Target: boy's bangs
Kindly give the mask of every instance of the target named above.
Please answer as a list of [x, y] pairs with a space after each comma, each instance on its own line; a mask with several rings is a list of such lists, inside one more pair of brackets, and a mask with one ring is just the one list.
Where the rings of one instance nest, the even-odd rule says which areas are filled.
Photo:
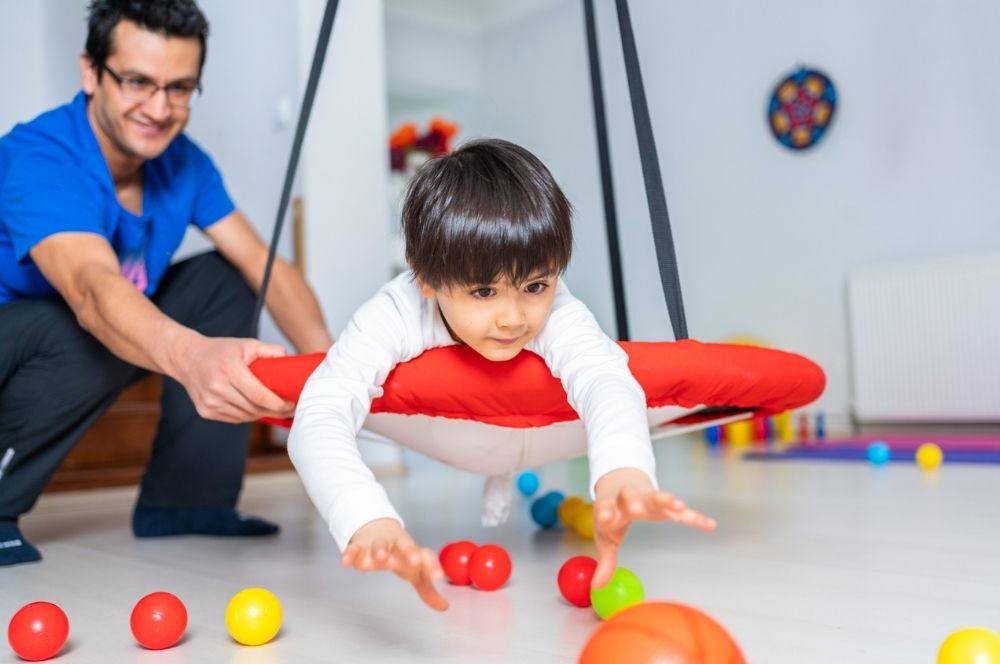
[[563, 273], [570, 259], [570, 239], [552, 233], [553, 224], [539, 219], [531, 219], [515, 222], [505, 219], [452, 219], [440, 226], [452, 237], [442, 238], [440, 260], [432, 271], [442, 284], [458, 284], [467, 286], [486, 285], [506, 280], [515, 285], [522, 285], [530, 279], [542, 276], [555, 276]]

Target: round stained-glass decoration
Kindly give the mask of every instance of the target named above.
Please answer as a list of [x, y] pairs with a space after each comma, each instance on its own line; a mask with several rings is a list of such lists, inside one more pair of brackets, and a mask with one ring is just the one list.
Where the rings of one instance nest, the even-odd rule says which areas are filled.
[[835, 112], [837, 101], [836, 89], [829, 77], [818, 69], [800, 68], [778, 83], [771, 97], [768, 109], [768, 121], [775, 138], [789, 149], [800, 150], [812, 147], [821, 140], [829, 127]]

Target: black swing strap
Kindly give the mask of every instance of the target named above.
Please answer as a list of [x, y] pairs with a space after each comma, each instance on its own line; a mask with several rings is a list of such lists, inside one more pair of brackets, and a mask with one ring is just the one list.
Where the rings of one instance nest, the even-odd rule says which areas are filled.
[[603, 86], [600, 69], [600, 60], [597, 39], [593, 0], [583, 0], [588, 55], [596, 134], [604, 208], [607, 240], [611, 272], [617, 332], [618, 339], [626, 341], [630, 338], [628, 326], [620, 245], [619, 240], [615, 198], [612, 175]]
[[675, 339], [679, 340], [688, 338], [676, 256], [665, 195], [638, 58], [630, 17], [627, 0], [616, 0], [616, 4], [627, 77], [650, 216], [660, 276]]
[[335, 15], [339, 4], [339, 0], [327, 0], [301, 108], [286, 173], [263, 279], [258, 293], [253, 316], [252, 336], [258, 336], [260, 317], [263, 308], [280, 237], [300, 156], [303, 141], [314, 101], [332, 30]]

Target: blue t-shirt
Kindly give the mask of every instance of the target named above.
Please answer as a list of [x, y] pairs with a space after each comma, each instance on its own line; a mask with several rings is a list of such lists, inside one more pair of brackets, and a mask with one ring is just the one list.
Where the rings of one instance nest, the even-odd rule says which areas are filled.
[[144, 163], [142, 214], [138, 216], [121, 206], [117, 200], [113, 180], [87, 116], [87, 99], [81, 91], [72, 102], [47, 112], [0, 138], [0, 304], [19, 299], [51, 295], [55, 292], [33, 262], [28, 252], [44, 238], [60, 232], [89, 232], [106, 238], [120, 259], [122, 273], [147, 295], [153, 295], [189, 225], [204, 229], [228, 215], [235, 209], [220, 175], [208, 155], [184, 134], [179, 135], [160, 156]]

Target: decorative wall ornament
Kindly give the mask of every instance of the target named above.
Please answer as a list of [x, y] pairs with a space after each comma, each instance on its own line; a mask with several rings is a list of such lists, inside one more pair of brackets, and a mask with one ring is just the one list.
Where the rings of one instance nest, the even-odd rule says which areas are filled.
[[780, 81], [775, 88], [768, 105], [768, 121], [775, 138], [782, 144], [792, 150], [803, 150], [816, 145], [826, 133], [835, 113], [837, 101], [837, 93], [834, 85], [826, 74], [816, 69], [801, 67]]

